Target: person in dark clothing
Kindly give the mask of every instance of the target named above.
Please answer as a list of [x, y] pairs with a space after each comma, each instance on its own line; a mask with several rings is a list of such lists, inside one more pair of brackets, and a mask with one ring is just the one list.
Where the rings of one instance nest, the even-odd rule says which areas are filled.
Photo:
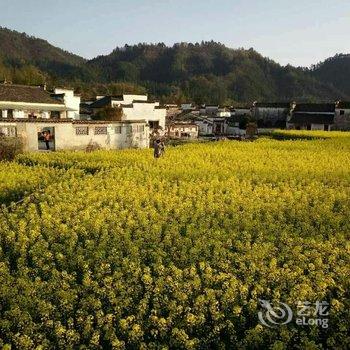
[[49, 146], [50, 138], [50, 131], [45, 131], [44, 134], [44, 140], [46, 147], [47, 150], [50, 150], [50, 144]]
[[157, 139], [154, 143], [154, 157], [156, 158], [160, 158], [165, 152], [165, 147], [164, 142], [163, 142], [159, 139]]

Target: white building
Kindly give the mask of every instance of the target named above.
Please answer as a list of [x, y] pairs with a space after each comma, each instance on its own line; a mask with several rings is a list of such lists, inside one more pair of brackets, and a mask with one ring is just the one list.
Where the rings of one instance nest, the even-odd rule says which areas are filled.
[[146, 148], [149, 148], [149, 137], [148, 128], [144, 120], [122, 122], [100, 121], [77, 121], [66, 119], [55, 119], [41, 120], [37, 119], [0, 120], [0, 133], [6, 136], [16, 136], [22, 139], [26, 151], [35, 151], [46, 150], [46, 146], [43, 137], [44, 132], [50, 133], [49, 150], [86, 150], [91, 144], [102, 149]]
[[179, 122], [175, 123], [171, 123], [167, 128], [167, 136], [171, 137], [172, 138], [188, 138], [192, 139], [194, 138], [198, 138], [198, 127], [199, 126], [194, 123]]
[[67, 118], [68, 113], [73, 110], [64, 104], [63, 100], [53, 98], [43, 87], [37, 86], [30, 86], [10, 84], [0, 84], [0, 110], [1, 118], [8, 119], [38, 119], [61, 118]]
[[110, 96], [98, 97], [94, 103], [90, 104], [90, 108], [92, 109], [93, 113], [97, 113], [103, 109], [108, 107], [115, 108], [122, 108], [122, 119], [123, 121], [143, 119], [148, 123], [151, 131], [156, 130], [160, 127], [163, 130], [165, 130], [166, 114], [167, 108], [160, 106], [159, 102], [154, 102], [148, 101], [147, 95], [121, 95], [119, 96]]
[[[6, 84], [0, 86], [0, 136], [21, 137], [26, 151], [46, 150], [47, 146], [44, 139], [44, 135], [49, 135], [48, 145], [50, 150], [62, 150], [67, 149], [78, 150], [85, 149], [93, 144], [101, 148], [110, 149], [128, 148], [132, 147], [139, 148], [149, 148], [149, 129], [145, 119], [116, 121], [83, 121], [68, 117], [69, 112], [76, 113], [77, 100], [66, 90], [55, 90], [65, 95], [66, 101], [63, 96], [52, 96], [41, 87]], [[64, 101], [72, 107], [70, 108], [65, 105]]]
[[198, 124], [199, 131], [199, 135], [206, 136], [206, 135], [210, 135], [221, 136], [227, 134], [228, 123], [228, 119], [225, 117], [217, 117], [201, 116], [195, 119], [194, 122], [197, 126]]
[[217, 114], [219, 110], [219, 106], [217, 105], [202, 105], [199, 110], [199, 114], [201, 115], [210, 116], [208, 115], [212, 116], [217, 115]]
[[70, 109], [67, 112], [67, 118], [78, 120], [79, 118], [79, 114], [81, 99], [79, 95], [74, 95], [74, 90], [61, 88], [55, 88], [54, 90], [54, 94], [50, 95], [55, 98], [62, 99], [66, 107]]
[[294, 107], [288, 117], [286, 125], [287, 129], [308, 130], [319, 130], [330, 131], [331, 127], [334, 123], [335, 113], [335, 103], [299, 103], [294, 105]]

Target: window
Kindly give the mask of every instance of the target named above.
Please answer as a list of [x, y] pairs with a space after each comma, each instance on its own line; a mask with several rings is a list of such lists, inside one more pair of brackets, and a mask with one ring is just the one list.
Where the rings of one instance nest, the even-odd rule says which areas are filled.
[[132, 125], [127, 125], [125, 126], [126, 134], [130, 134], [128, 135], [132, 134]]
[[137, 128], [137, 132], [142, 133], [144, 132], [144, 125], [138, 125]]
[[158, 129], [159, 127], [159, 121], [149, 121], [150, 130], [151, 129]]
[[89, 128], [87, 127], [76, 127], [76, 135], [88, 135], [89, 133]]
[[107, 135], [107, 127], [95, 127], [95, 135]]
[[344, 110], [340, 110], [340, 115], [344, 115], [345, 113], [345, 111]]
[[122, 127], [120, 126], [116, 126], [115, 129], [115, 134], [121, 134], [122, 132]]
[[50, 116], [50, 118], [55, 119], [60, 119], [60, 112], [58, 111], [51, 111]]
[[10, 108], [7, 112], [7, 118], [13, 118], [13, 110], [11, 109]]
[[15, 136], [17, 135], [17, 131], [15, 126], [2, 126], [4, 127], [0, 127], [0, 136], [16, 137]]

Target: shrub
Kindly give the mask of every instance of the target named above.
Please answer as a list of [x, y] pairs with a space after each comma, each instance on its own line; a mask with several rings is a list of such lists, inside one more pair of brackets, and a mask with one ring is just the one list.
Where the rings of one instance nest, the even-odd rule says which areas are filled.
[[24, 147], [22, 139], [18, 137], [10, 137], [0, 136], [0, 160], [13, 160], [17, 154], [19, 154], [23, 152]]

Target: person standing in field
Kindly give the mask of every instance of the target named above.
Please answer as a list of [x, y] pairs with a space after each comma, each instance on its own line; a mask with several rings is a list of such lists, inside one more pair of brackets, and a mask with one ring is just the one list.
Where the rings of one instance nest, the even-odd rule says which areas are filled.
[[164, 155], [165, 153], [165, 144], [163, 140], [161, 140], [160, 145], [161, 151], [161, 155]]
[[47, 150], [50, 150], [50, 144], [49, 146], [50, 138], [50, 131], [45, 131], [44, 134], [44, 140], [46, 147]]
[[159, 139], [157, 139], [154, 143], [154, 157], [156, 158], [160, 158], [165, 152], [165, 147], [164, 142]]

